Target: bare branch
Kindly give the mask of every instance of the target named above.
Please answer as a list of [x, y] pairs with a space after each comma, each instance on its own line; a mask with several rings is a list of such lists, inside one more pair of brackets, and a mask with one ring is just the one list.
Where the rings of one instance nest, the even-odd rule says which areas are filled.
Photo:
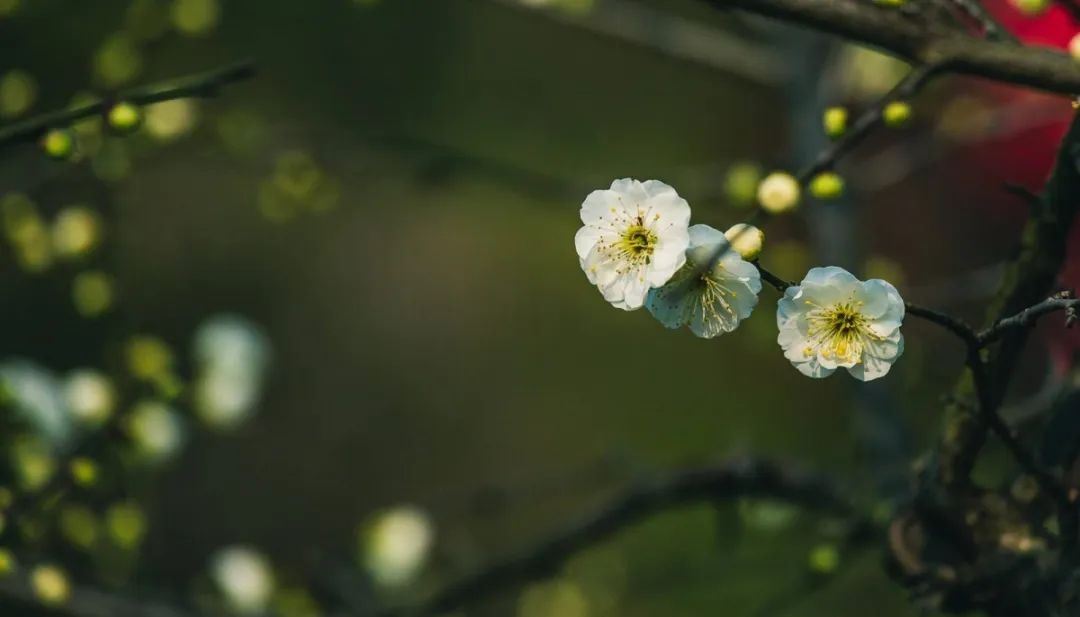
[[173, 81], [134, 88], [83, 106], [41, 114], [0, 128], [0, 146], [31, 141], [39, 138], [50, 129], [66, 127], [80, 120], [105, 113], [116, 101], [125, 101], [138, 105], [148, 105], [170, 100], [186, 98], [210, 98], [216, 96], [224, 86], [251, 78], [255, 73], [253, 61], [244, 61], [207, 72], [180, 78]]
[[980, 346], [984, 346], [997, 340], [1005, 334], [1009, 329], [1032, 327], [1040, 317], [1060, 311], [1065, 311], [1070, 317], [1074, 316], [1076, 310], [1080, 305], [1080, 300], [1074, 298], [1052, 297], [1025, 309], [1014, 315], [999, 320], [992, 326], [979, 333], [978, 342]]

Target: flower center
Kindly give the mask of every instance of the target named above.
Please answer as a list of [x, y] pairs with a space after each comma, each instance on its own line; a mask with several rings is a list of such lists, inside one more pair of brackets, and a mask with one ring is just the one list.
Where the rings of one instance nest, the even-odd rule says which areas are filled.
[[619, 250], [635, 262], [649, 262], [657, 241], [656, 235], [642, 224], [638, 223], [625, 228], [619, 242]]
[[[809, 336], [822, 351], [822, 356], [842, 362], [860, 362], [864, 347], [867, 340], [879, 340], [883, 338], [869, 328], [868, 321], [859, 310], [860, 303], [847, 302], [814, 311], [808, 314]], [[809, 346], [805, 351], [806, 355], [811, 355], [817, 350]]]

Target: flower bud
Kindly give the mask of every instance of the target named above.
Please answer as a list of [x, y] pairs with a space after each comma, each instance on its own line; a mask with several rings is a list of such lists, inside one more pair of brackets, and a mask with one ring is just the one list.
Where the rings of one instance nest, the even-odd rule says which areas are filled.
[[763, 209], [772, 214], [780, 214], [794, 209], [798, 204], [800, 193], [799, 183], [792, 175], [785, 172], [772, 172], [758, 185], [757, 198]]
[[827, 136], [834, 139], [843, 135], [847, 131], [848, 116], [848, 112], [846, 108], [842, 107], [831, 107], [826, 109], [823, 115], [823, 124], [824, 130]]
[[50, 129], [42, 138], [40, 142], [41, 147], [47, 156], [55, 160], [67, 160], [74, 154], [75, 148], [75, 141], [73, 133], [68, 129]]
[[823, 200], [834, 199], [838, 197], [843, 193], [844, 187], [844, 181], [840, 176], [832, 172], [822, 172], [813, 178], [809, 186], [811, 194], [815, 197]]
[[754, 259], [761, 253], [765, 236], [762, 230], [752, 225], [740, 223], [729, 228], [724, 234], [733, 249], [741, 255], [745, 260], [750, 261]]
[[1010, 3], [1020, 12], [1030, 17], [1039, 15], [1046, 11], [1051, 4], [1049, 0], [1010, 0]]
[[901, 101], [894, 101], [887, 104], [882, 112], [883, 119], [886, 125], [892, 127], [899, 127], [904, 125], [910, 120], [912, 113], [911, 107], [908, 103]]
[[70, 596], [70, 585], [66, 573], [58, 567], [50, 565], [42, 565], [35, 568], [31, 574], [31, 583], [34, 593], [40, 602], [49, 606], [57, 606], [65, 604]]
[[107, 116], [107, 121], [110, 128], [114, 131], [120, 134], [129, 134], [138, 129], [142, 121], [142, 111], [136, 106], [127, 102], [119, 102], [111, 107], [108, 111]]

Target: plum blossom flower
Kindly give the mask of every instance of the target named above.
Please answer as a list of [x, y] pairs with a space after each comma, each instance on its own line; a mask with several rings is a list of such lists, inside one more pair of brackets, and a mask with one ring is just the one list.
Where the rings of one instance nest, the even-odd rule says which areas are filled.
[[688, 226], [691, 213], [689, 205], [668, 185], [656, 180], [641, 182], [631, 179], [614, 180], [609, 189], [592, 191], [584, 200], [580, 212], [583, 225], [575, 236], [576, 251], [589, 281], [597, 286], [604, 298], [614, 306], [626, 310], [635, 310], [642, 307], [649, 289], [665, 284], [685, 262], [685, 252], [689, 243]]
[[904, 342], [900, 329], [905, 313], [905, 304], [893, 285], [879, 278], [862, 282], [841, 267], [812, 268], [800, 284], [786, 289], [777, 309], [778, 341], [786, 357], [803, 375], [818, 378], [830, 375], [839, 367], [846, 368], [853, 377], [862, 381], [869, 381], [884, 376], [903, 352]]
[[695, 335], [704, 338], [711, 338], [734, 330], [742, 320], [748, 317], [757, 303], [761, 286], [760, 273], [754, 265], [746, 261], [732, 247], [725, 234], [707, 225], [698, 224], [689, 228], [690, 243], [686, 255], [686, 264], [663, 286], [649, 292], [646, 305], [651, 314], [667, 328], [688, 326]]

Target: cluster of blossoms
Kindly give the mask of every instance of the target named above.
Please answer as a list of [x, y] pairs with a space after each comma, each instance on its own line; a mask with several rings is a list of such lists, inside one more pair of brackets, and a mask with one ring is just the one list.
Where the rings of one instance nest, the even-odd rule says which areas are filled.
[[[735, 330], [755, 309], [761, 289], [761, 273], [754, 262], [764, 242], [761, 230], [741, 223], [723, 233], [705, 224], [690, 225], [691, 207], [672, 187], [657, 181], [615, 180], [609, 189], [590, 192], [581, 207], [582, 228], [576, 233], [575, 244], [581, 266], [589, 280], [613, 306], [627, 311], [645, 307], [663, 326], [674, 329], [686, 326], [698, 337], [712, 338]], [[856, 379], [867, 381], [884, 376], [903, 351], [903, 337], [900, 331], [906, 307], [895, 287], [880, 279], [861, 281], [840, 267], [811, 268], [800, 284], [787, 287], [777, 307], [778, 342], [788, 360], [804, 375], [817, 378], [828, 376], [842, 366]]]

